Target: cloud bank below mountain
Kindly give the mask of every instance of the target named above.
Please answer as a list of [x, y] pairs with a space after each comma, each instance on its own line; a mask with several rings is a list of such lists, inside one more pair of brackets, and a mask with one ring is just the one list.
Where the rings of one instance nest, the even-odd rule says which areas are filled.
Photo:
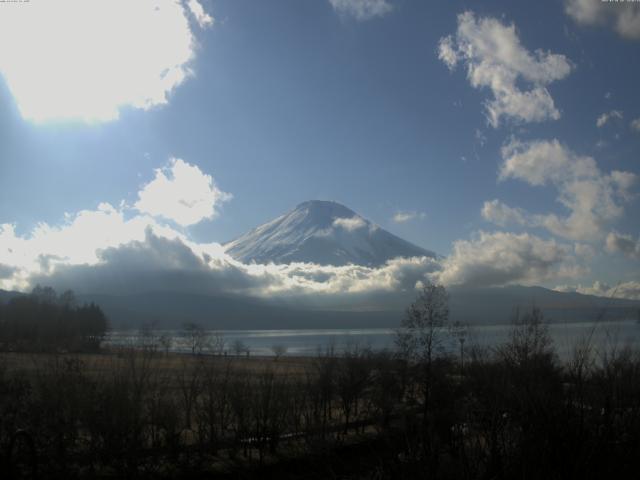
[[[182, 176], [175, 171], [171, 177], [158, 170], [154, 181], [142, 187], [138, 202], [133, 206], [102, 203], [94, 210], [85, 210], [66, 216], [61, 225], [38, 224], [28, 235], [18, 235], [13, 224], [0, 225], [0, 288], [28, 290], [38, 283], [51, 285], [60, 289], [70, 288], [82, 293], [125, 293], [147, 291], [177, 291], [210, 294], [226, 293], [262, 297], [301, 297], [333, 298], [384, 292], [412, 292], [426, 281], [434, 281], [450, 285], [480, 285], [535, 284], [553, 278], [573, 278], [585, 270], [571, 246], [528, 234], [517, 235], [505, 232], [480, 232], [470, 239], [455, 242], [452, 255], [445, 258], [422, 256], [390, 259], [380, 266], [348, 265], [335, 266], [301, 262], [278, 264], [243, 263], [232, 258], [220, 243], [195, 242], [181, 226], [212, 217], [213, 208], [222, 195], [211, 177], [184, 161], [172, 159], [167, 169], [179, 167], [191, 175]], [[190, 192], [198, 197], [195, 206], [200, 205], [200, 191], [204, 196], [202, 202], [210, 207], [194, 218], [182, 218], [185, 211], [168, 208], [181, 204], [179, 192]], [[329, 228], [340, 229], [362, 227], [354, 222], [339, 222]]]

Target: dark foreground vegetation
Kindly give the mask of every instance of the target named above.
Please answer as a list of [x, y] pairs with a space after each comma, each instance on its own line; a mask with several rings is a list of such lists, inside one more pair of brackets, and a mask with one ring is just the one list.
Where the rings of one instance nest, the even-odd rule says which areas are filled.
[[108, 321], [101, 309], [96, 304], [78, 305], [73, 291], [67, 291], [59, 295], [50, 287], [36, 286], [31, 294], [14, 297], [6, 304], [0, 303], [0, 351], [26, 351], [30, 352], [55, 351], [98, 351], [102, 340], [108, 329]]
[[[535, 308], [516, 316], [509, 342], [488, 351], [465, 344], [464, 328], [447, 328], [446, 294], [442, 288], [428, 285], [408, 313], [398, 334], [398, 352], [377, 352], [355, 347], [338, 356], [327, 350], [308, 360], [283, 356], [269, 359], [208, 355], [178, 355], [166, 353], [151, 340], [144, 347], [93, 354], [46, 354], [6, 353], [0, 356], [0, 417], [1, 477], [76, 478], [325, 478], [370, 479], [398, 478], [473, 479], [636, 478], [640, 467], [640, 353], [616, 347], [596, 354], [587, 338], [577, 347], [569, 363], [559, 364], [541, 315]], [[442, 347], [452, 336], [459, 346], [456, 355], [447, 355]]]

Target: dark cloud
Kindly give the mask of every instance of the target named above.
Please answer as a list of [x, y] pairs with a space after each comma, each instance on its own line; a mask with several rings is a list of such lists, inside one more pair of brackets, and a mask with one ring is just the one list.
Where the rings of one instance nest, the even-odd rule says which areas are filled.
[[8, 265], [0, 264], [0, 279], [7, 279], [12, 277], [17, 270], [16, 268]]

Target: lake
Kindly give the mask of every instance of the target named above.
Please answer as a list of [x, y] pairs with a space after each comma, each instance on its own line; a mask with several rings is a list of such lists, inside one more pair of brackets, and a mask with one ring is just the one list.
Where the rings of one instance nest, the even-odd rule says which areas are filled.
[[[395, 329], [374, 328], [373, 329], [323, 329], [271, 330], [228, 330], [207, 332], [223, 339], [225, 351], [232, 353], [235, 344], [239, 341], [249, 350], [251, 355], [272, 356], [274, 345], [283, 346], [286, 350], [286, 355], [297, 356], [315, 356], [320, 351], [331, 347], [337, 354], [354, 347], [369, 347], [374, 350], [394, 349]], [[549, 330], [560, 359], [567, 359], [577, 342], [591, 336], [594, 347], [601, 352], [625, 346], [640, 348], [640, 324], [633, 320], [550, 324]], [[508, 325], [485, 325], [468, 327], [465, 349], [474, 344], [485, 347], [495, 347], [507, 341], [512, 327]], [[104, 341], [105, 346], [140, 346], [146, 339], [134, 331], [113, 331]], [[178, 330], [155, 331], [154, 335], [166, 334], [172, 338], [171, 352], [191, 352], [188, 340], [179, 329]], [[443, 334], [445, 348], [451, 350], [459, 348], [457, 341]]]

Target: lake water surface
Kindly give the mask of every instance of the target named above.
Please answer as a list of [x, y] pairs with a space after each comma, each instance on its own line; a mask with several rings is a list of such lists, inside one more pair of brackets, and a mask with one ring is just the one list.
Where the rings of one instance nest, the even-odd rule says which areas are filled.
[[[313, 356], [331, 347], [337, 354], [354, 347], [368, 347], [374, 350], [394, 349], [395, 329], [374, 328], [367, 329], [257, 330], [229, 330], [210, 332], [211, 336], [216, 334], [223, 339], [224, 349], [231, 355], [235, 344], [239, 341], [247, 347], [251, 355], [270, 356], [274, 354], [272, 348], [277, 345], [286, 348], [286, 355], [299, 356]], [[549, 330], [560, 359], [567, 359], [577, 342], [581, 341], [588, 337], [592, 339], [591, 343], [600, 353], [625, 346], [640, 348], [640, 324], [632, 320], [622, 321], [549, 324]], [[474, 344], [491, 348], [496, 347], [508, 340], [512, 325], [485, 325], [468, 327], [465, 349]], [[105, 345], [120, 346], [128, 345], [133, 346], [139, 345], [145, 340], [137, 332], [127, 331], [113, 331], [105, 341]], [[168, 331], [155, 331], [154, 335], [168, 334], [172, 339], [172, 352], [190, 352], [189, 341], [179, 329]], [[459, 348], [457, 341], [444, 333], [441, 337], [446, 348], [451, 350]]]

